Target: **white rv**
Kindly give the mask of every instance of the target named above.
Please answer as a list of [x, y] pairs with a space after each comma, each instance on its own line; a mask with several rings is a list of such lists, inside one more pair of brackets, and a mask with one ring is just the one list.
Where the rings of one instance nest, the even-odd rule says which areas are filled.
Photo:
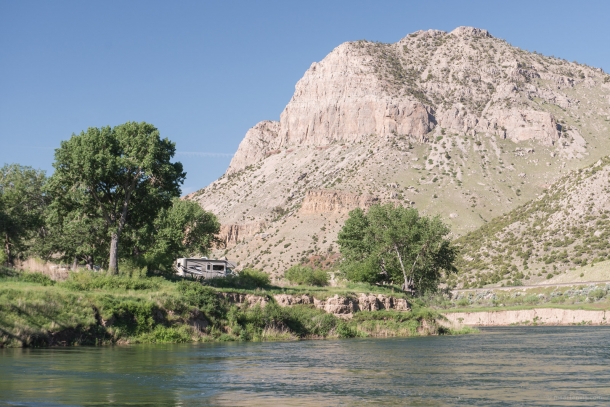
[[224, 277], [235, 274], [234, 273], [235, 264], [225, 259], [223, 260], [216, 260], [204, 257], [200, 258], [181, 258], [177, 259], [175, 264], [176, 274], [180, 276], [201, 279], [209, 279], [219, 277]]

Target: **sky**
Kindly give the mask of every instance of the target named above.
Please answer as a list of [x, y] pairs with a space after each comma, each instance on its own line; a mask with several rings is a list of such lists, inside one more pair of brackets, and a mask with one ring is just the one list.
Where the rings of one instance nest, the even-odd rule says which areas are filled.
[[333, 0], [281, 1], [153, 1], [63, 1], [0, 0], [0, 164], [17, 163], [53, 172], [54, 150], [65, 140], [91, 127], [114, 126], [130, 121], [146, 121], [156, 126], [162, 135], [176, 143], [177, 154], [174, 159], [183, 163], [188, 176], [181, 191], [186, 194], [206, 186], [224, 173], [247, 130], [261, 120], [277, 120], [291, 97], [296, 83], [312, 63], [318, 61], [343, 42], [363, 39], [394, 43], [409, 33], [422, 29], [452, 30], [462, 25], [482, 28], [520, 48], [587, 64], [610, 72], [610, 1], [519, 1], [384, 1]]

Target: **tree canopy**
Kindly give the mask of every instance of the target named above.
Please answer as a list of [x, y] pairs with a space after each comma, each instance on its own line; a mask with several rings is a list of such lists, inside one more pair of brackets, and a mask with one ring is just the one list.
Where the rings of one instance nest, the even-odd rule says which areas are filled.
[[[173, 198], [180, 196], [180, 186], [186, 177], [180, 162], [170, 162], [175, 153], [175, 144], [167, 139], [161, 139], [158, 131], [152, 124], [129, 122], [115, 127], [91, 128], [62, 142], [60, 148], [55, 151], [55, 171], [50, 181], [50, 188], [56, 200], [56, 215], [82, 232], [95, 231], [91, 236], [98, 237], [109, 236], [109, 253], [108, 268], [115, 273], [118, 269], [119, 242], [126, 229], [137, 230], [153, 223], [160, 211], [171, 206]], [[76, 246], [91, 245], [91, 241], [82, 240]]]
[[12, 264], [14, 260], [27, 250], [29, 241], [35, 237], [44, 223], [44, 210], [47, 198], [43, 191], [46, 180], [44, 171], [34, 169], [30, 167], [13, 164], [0, 167], [0, 234], [3, 240], [0, 263], [5, 262]]
[[149, 263], [169, 271], [176, 257], [181, 257], [207, 255], [213, 244], [220, 243], [216, 236], [220, 230], [220, 224], [214, 214], [204, 211], [197, 202], [174, 199], [172, 206], [166, 209], [162, 209], [152, 225], [154, 230], [149, 235], [154, 236], [154, 240], [150, 243], [146, 256]]
[[338, 242], [343, 259], [342, 266], [349, 280], [373, 283], [400, 283], [404, 290], [436, 291], [443, 272], [457, 272], [453, 265], [457, 252], [446, 237], [449, 233], [449, 228], [437, 217], [420, 216], [417, 210], [413, 208], [396, 207], [391, 204], [372, 206], [366, 214], [361, 208], [350, 212], [349, 216], [338, 236]]

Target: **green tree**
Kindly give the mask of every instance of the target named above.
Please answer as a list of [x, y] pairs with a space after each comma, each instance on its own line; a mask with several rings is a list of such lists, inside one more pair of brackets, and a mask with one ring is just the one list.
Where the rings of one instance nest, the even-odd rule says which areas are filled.
[[204, 211], [196, 202], [178, 199], [174, 199], [171, 207], [161, 210], [154, 222], [151, 237], [151, 247], [145, 255], [154, 266], [162, 266], [166, 271], [170, 271], [173, 261], [179, 257], [207, 255], [212, 245], [221, 243], [216, 236], [220, 230], [220, 224], [214, 214]]
[[29, 248], [33, 239], [44, 223], [43, 217], [44, 209], [47, 203], [47, 199], [43, 191], [46, 180], [44, 171], [36, 170], [30, 167], [13, 164], [0, 167], [0, 232], [3, 242], [3, 257], [6, 262], [11, 264]]
[[148, 223], [152, 223], [161, 209], [170, 207], [172, 198], [180, 195], [180, 186], [186, 177], [181, 163], [170, 161], [175, 153], [175, 145], [166, 138], [161, 140], [159, 132], [153, 125], [143, 122], [139, 123], [130, 122], [114, 127], [91, 128], [62, 142], [60, 148], [55, 151], [54, 173], [51, 181], [55, 197], [71, 194], [79, 195], [79, 212], [91, 219], [102, 217], [109, 236], [109, 254], [108, 267], [111, 272], [118, 272], [119, 246], [121, 236], [127, 226], [137, 229]]
[[417, 209], [397, 207], [391, 204], [372, 206], [367, 213], [359, 209], [353, 210], [338, 236], [338, 243], [344, 259], [341, 266], [350, 280], [373, 283], [384, 282], [402, 284], [403, 290], [436, 291], [443, 271], [450, 273], [457, 271], [453, 265], [456, 257], [456, 250], [446, 237], [449, 233], [449, 228], [437, 217], [432, 218], [419, 215]]
[[[52, 258], [66, 262], [73, 262], [73, 267], [77, 266], [79, 262], [83, 261], [91, 268], [95, 265], [108, 259], [109, 237], [107, 225], [100, 213], [87, 213], [86, 196], [82, 191], [76, 190], [61, 194], [55, 194], [54, 198], [45, 210], [45, 225], [36, 242], [35, 250], [38, 255], [48, 260]], [[49, 194], [54, 193], [49, 187]]]

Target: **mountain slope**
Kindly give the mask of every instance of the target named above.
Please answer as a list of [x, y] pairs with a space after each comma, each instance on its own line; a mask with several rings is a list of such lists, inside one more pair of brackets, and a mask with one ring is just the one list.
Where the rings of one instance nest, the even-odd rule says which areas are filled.
[[[457, 239], [462, 255], [458, 265], [461, 276], [453, 281], [461, 287], [480, 286], [496, 283], [514, 284], [543, 282], [577, 267], [610, 259], [610, 157], [605, 157], [590, 167], [572, 172], [547, 189], [540, 197], [488, 223], [477, 230]], [[564, 281], [555, 277], [553, 281]]]
[[461, 26], [450, 33], [432, 30], [414, 33], [393, 44], [358, 41], [341, 44], [319, 63], [313, 63], [296, 85], [294, 95], [282, 113], [279, 122], [263, 121], [248, 131], [225, 174], [209, 186], [188, 196], [219, 216], [228, 249], [220, 252], [244, 265], [254, 265], [276, 273], [314, 255], [334, 257], [336, 235], [350, 209], [388, 201], [414, 206], [427, 214], [440, 214], [450, 223], [456, 235], [461, 235], [534, 198], [565, 173], [595, 162], [607, 152], [610, 114], [610, 77], [598, 69], [518, 49], [480, 29]]

